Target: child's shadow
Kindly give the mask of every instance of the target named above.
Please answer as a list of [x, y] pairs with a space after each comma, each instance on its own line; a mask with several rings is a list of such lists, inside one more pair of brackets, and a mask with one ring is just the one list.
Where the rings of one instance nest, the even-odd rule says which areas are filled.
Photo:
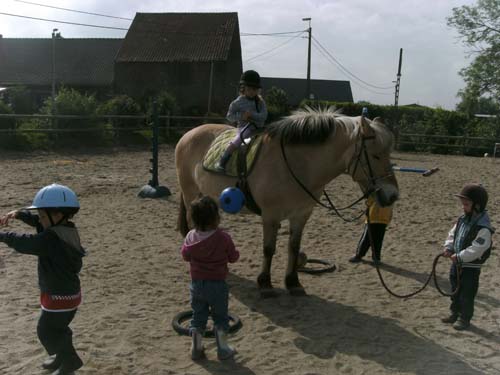
[[470, 375], [481, 375], [479, 371], [473, 368], [459, 356], [431, 341], [417, 336], [399, 325], [397, 321], [387, 318], [383, 318], [358, 311], [355, 307], [323, 299], [317, 296], [311, 295], [304, 297], [290, 297], [285, 290], [279, 290], [281, 296], [271, 299], [259, 299], [255, 282], [230, 274], [228, 281], [231, 286], [231, 295], [252, 310], [262, 314], [277, 326], [289, 328], [302, 337], [295, 339], [295, 345], [304, 352], [325, 359], [333, 358], [337, 353], [356, 356], [366, 360], [375, 362], [396, 372], [424, 375], [431, 373], [466, 373]]
[[250, 375], [256, 375], [255, 373], [241, 363], [234, 359], [222, 361], [206, 359], [196, 362], [208, 372], [215, 374]]

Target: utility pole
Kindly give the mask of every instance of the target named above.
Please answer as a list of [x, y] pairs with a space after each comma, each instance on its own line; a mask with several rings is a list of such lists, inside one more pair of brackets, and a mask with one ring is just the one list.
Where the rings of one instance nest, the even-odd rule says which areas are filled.
[[60, 33], [58, 33], [58, 29], [54, 28], [52, 32], [52, 80], [51, 99], [52, 115], [56, 114], [55, 113], [55, 97], [56, 75], [56, 67], [55, 56], [56, 58], [55, 49], [55, 44], [56, 38], [60, 37]]
[[306, 18], [302, 18], [303, 21], [308, 21], [309, 25], [307, 30], [308, 32], [308, 50], [307, 71], [307, 82], [306, 95], [306, 99], [312, 99], [311, 96], [310, 74], [311, 72], [311, 40], [312, 36], [311, 19], [310, 17]]
[[397, 79], [395, 89], [395, 104], [394, 102], [395, 107], [398, 107], [399, 94], [400, 88], [401, 68], [402, 64], [402, 58], [403, 50], [404, 49], [400, 48], [399, 63], [397, 77]]

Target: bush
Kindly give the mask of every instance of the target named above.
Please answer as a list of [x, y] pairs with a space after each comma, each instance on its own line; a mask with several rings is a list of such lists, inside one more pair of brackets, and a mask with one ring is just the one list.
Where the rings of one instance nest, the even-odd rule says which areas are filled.
[[[88, 118], [78, 119], [67, 119], [41, 120], [38, 122], [39, 126], [45, 126], [49, 128], [69, 130], [74, 129], [74, 131], [51, 133], [49, 138], [53, 145], [59, 147], [71, 147], [83, 145], [103, 145], [110, 141], [110, 135], [107, 129], [106, 124], [92, 117], [96, 115], [97, 101], [93, 95], [83, 94], [74, 89], [62, 87], [57, 94], [55, 101], [55, 114], [62, 115], [89, 116]], [[45, 101], [41, 111], [42, 114], [52, 114], [52, 103], [50, 98]], [[92, 129], [79, 131], [78, 129]]]
[[[482, 155], [500, 135], [500, 128], [497, 120], [491, 121], [485, 121], [484, 119], [470, 118], [466, 113], [422, 106], [418, 105], [400, 106], [399, 107], [374, 105], [369, 103], [353, 103], [305, 101], [300, 104], [326, 107], [331, 106], [341, 109], [342, 113], [348, 116], [360, 116], [363, 107], [368, 107], [369, 118], [381, 117], [398, 139], [402, 133], [411, 134], [416, 134], [420, 136], [406, 136], [403, 143], [398, 146], [401, 151], [423, 151], [443, 154], [454, 153], [463, 153], [467, 155]], [[491, 138], [490, 142], [475, 140], [473, 145], [464, 145], [464, 138], [446, 138], [446, 136], [459, 137], [480, 137]], [[424, 136], [445, 136], [441, 138], [425, 138]]]
[[[15, 138], [15, 134], [14, 132], [16, 127], [16, 123], [15, 119], [11, 118], [0, 118], [0, 147], [5, 149], [9, 149], [14, 148]], [[12, 114], [13, 112], [11, 108], [6, 104], [2, 101], [0, 101], [0, 114]]]
[[30, 114], [34, 113], [38, 111], [38, 107], [33, 95], [26, 87], [22, 86], [17, 86], [15, 87], [10, 87], [7, 91], [8, 102], [14, 113], [19, 114]]
[[[126, 95], [119, 95], [101, 104], [97, 110], [97, 114], [101, 116], [110, 115], [133, 116], [141, 115], [141, 109], [138, 103], [130, 97]], [[122, 143], [125, 142], [129, 143], [133, 138], [132, 130], [126, 130], [135, 128], [144, 127], [145, 119], [123, 119], [109, 118], [106, 123], [112, 130], [116, 140]]]
[[288, 115], [289, 113], [288, 97], [285, 91], [279, 88], [273, 86], [268, 90], [266, 91], [265, 98], [266, 103], [268, 112], [268, 117], [267, 121], [271, 122], [275, 121], [284, 116]]

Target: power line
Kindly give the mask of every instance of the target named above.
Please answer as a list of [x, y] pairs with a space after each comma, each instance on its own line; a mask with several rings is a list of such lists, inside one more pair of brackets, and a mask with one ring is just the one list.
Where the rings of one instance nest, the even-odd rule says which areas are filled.
[[98, 28], [119, 30], [128, 31], [128, 28], [123, 28], [107, 26], [88, 24], [65, 21], [62, 21], [49, 19], [34, 17], [19, 15], [8, 13], [0, 12], [0, 15], [4, 15], [9, 16], [35, 20], [49, 22], [67, 24], [81, 26]]
[[345, 72], [364, 84], [373, 88], [380, 89], [392, 89], [395, 87], [391, 86], [385, 87], [374, 85], [365, 81], [357, 76], [353, 73], [351, 72], [336, 59], [319, 41], [313, 36], [313, 39], [322, 50]]
[[268, 33], [240, 33], [241, 36], [273, 36], [289, 34], [303, 33], [304, 32], [308, 30], [299, 30], [297, 31], [284, 32]]
[[[392, 93], [386, 93], [375, 91], [357, 82], [355, 81], [357, 80], [352, 80], [351, 82], [361, 88], [375, 94], [381, 95], [392, 96]], [[316, 49], [331, 63], [334, 64], [330, 57], [324, 52], [315, 44], [313, 44]], [[347, 74], [345, 73], [347, 77], [350, 78]], [[341, 72], [343, 72], [342, 69]]]
[[244, 62], [248, 62], [252, 60], [256, 59], [271, 52], [273, 52], [285, 45], [289, 43], [291, 41], [301, 36], [305, 31], [299, 32], [301, 33], [290, 38], [283, 43], [273, 47], [273, 48], [266, 51], [250, 58], [244, 61]]
[[[122, 17], [105, 14], [83, 11], [79, 10], [48, 5], [29, 1], [21, 0], [11, 0], [13, 1], [21, 3], [43, 7], [71, 12], [90, 15], [122, 20], [133, 21], [133, 18]], [[279, 32], [273, 33], [243, 33], [245, 32], [240, 33], [240, 36], [278, 36], [280, 35], [285, 36], [290, 34], [294, 34], [299, 32], [303, 32], [303, 29], [298, 31]]]
[[[59, 23], [80, 26], [107, 29], [128, 31], [130, 28], [125, 28], [91, 24], [73, 22], [50, 19], [22, 15], [2, 12], [0, 12], [0, 15], [8, 16], [47, 22]], [[300, 33], [304, 31], [296, 31], [294, 32], [263, 33], [240, 33], [241, 36], [266, 36], [285, 37], [287, 34]], [[161, 33], [152, 31], [147, 33], [154, 34], [152, 33], [161, 34], [171, 33], [175, 34], [196, 35], [209, 35], [209, 33], [203, 32], [189, 32], [171, 31], [161, 30]], [[81, 13], [92, 14], [88, 12], [84, 12], [76, 11]], [[158, 25], [164, 26], [166, 25], [158, 23]], [[68, 11], [74, 11], [69, 9], [64, 9]], [[20, 0], [12, 0], [15, 1], [22, 1]], [[148, 23], [149, 26], [152, 23]], [[138, 32], [144, 32], [143, 30]]]
[[60, 10], [71, 12], [84, 14], [97, 16], [111, 18], [125, 20], [130, 21], [134, 20], [132, 18], [128, 18], [109, 15], [89, 12], [72, 9], [53, 6], [28, 1], [20, 0], [11, 0], [13, 1], [21, 3], [43, 7]]

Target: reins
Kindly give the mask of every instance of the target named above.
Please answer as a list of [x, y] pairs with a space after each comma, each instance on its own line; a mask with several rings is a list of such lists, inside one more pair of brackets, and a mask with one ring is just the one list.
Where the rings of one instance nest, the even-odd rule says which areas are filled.
[[[351, 208], [366, 198], [376, 190], [373, 187], [369, 188], [363, 195], [352, 203], [347, 206], [341, 208], [337, 208], [333, 203], [325, 190], [323, 188], [323, 195], [327, 198], [328, 205], [325, 204], [318, 199], [314, 195], [302, 182], [296, 175], [292, 169], [288, 161], [285, 150], [284, 145], [284, 139], [282, 134], [280, 140], [280, 144], [282, 155], [288, 170], [294, 179], [301, 188], [318, 204], [322, 207], [334, 212], [339, 217], [346, 222], [353, 222], [357, 220], [363, 216], [364, 212], [355, 217], [351, 219], [346, 218], [339, 212]], [[361, 140], [363, 144], [357, 159], [361, 158], [361, 153], [364, 148], [364, 140]]]

